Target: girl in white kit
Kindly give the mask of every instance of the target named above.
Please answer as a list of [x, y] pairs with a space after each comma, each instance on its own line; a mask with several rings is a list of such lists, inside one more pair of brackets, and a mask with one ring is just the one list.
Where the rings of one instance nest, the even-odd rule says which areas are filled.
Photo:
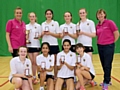
[[56, 56], [59, 51], [59, 48], [57, 38], [61, 37], [60, 36], [60, 31], [58, 22], [53, 20], [53, 11], [51, 9], [47, 9], [45, 12], [46, 21], [42, 23], [42, 44], [44, 42], [48, 42], [50, 45], [50, 50], [49, 54], [54, 54], [55, 58], [55, 64], [54, 68], [55, 74], [55, 79], [57, 74], [56, 61]]
[[53, 11], [50, 9], [48, 9], [45, 11], [46, 21], [42, 23], [42, 44], [44, 42], [48, 42], [50, 45], [50, 52], [48, 53], [52, 54], [56, 54], [59, 52], [58, 41], [57, 43], [57, 38], [59, 38], [60, 34], [60, 32], [59, 25], [57, 21], [52, 20], [53, 18]]
[[36, 84], [37, 83], [36, 74], [37, 69], [36, 60], [36, 56], [39, 55], [40, 49], [40, 43], [39, 39], [41, 34], [41, 28], [40, 23], [39, 25], [36, 21], [37, 18], [35, 13], [34, 12], [30, 12], [32, 13], [29, 13], [29, 17], [30, 23], [26, 25], [26, 30], [30, 31], [29, 32], [29, 34], [27, 38], [28, 39], [30, 43], [27, 44], [28, 50], [28, 54], [30, 59], [32, 63], [33, 78], [33, 84]]
[[30, 60], [26, 58], [27, 54], [27, 48], [22, 46], [18, 49], [18, 55], [20, 56], [12, 58], [10, 62], [10, 68], [11, 72], [9, 78], [10, 81], [13, 85], [14, 83], [15, 90], [22, 90], [20, 89], [25, 90], [34, 90], [32, 84], [32, 76], [31, 61]]
[[77, 45], [76, 43], [75, 49], [78, 54], [77, 56], [76, 71], [75, 70], [76, 74], [77, 78], [78, 76], [78, 81], [76, 86], [76, 90], [79, 90], [80, 87], [80, 90], [85, 90], [85, 86], [84, 86], [87, 82], [91, 80], [92, 81], [93, 80], [95, 76], [95, 72], [94, 69], [90, 55], [84, 52], [85, 47], [80, 43], [78, 43]]
[[[60, 27], [61, 35], [60, 33], [60, 38], [62, 38], [62, 43], [65, 39], [69, 39], [71, 42], [71, 46], [70, 50], [74, 52], [75, 52], [75, 40], [77, 37], [76, 30], [76, 26], [73, 22], [72, 24], [72, 14], [69, 12], [65, 12], [64, 16], [65, 22], [65, 24], [62, 24]], [[63, 49], [63, 48], [62, 47], [62, 49]]]
[[50, 55], [49, 53], [50, 51], [50, 47], [49, 43], [45, 42], [43, 42], [41, 46], [41, 50], [42, 54], [38, 55], [36, 59], [37, 64], [38, 68], [38, 71], [40, 71], [40, 89], [38, 90], [44, 90], [44, 81], [48, 82], [47, 83], [47, 90], [54, 90], [54, 81], [53, 83], [54, 75], [53, 71], [54, 67], [54, 55]]
[[96, 35], [95, 25], [93, 21], [88, 19], [87, 18], [87, 12], [85, 8], [83, 8], [79, 10], [80, 21], [77, 23], [77, 27], [78, 33], [77, 32], [78, 38], [77, 39], [77, 43], [82, 43], [85, 47], [85, 52], [87, 53], [92, 57], [93, 48], [92, 45], [92, 37], [95, 37]]
[[62, 86], [64, 82], [65, 81], [67, 85], [67, 90], [74, 90], [74, 69], [76, 61], [76, 54], [75, 53], [70, 51], [71, 45], [71, 44], [70, 40], [66, 39], [63, 41], [63, 46], [64, 50], [57, 54], [57, 64], [58, 70], [57, 79], [55, 87], [55, 90], [61, 90]]

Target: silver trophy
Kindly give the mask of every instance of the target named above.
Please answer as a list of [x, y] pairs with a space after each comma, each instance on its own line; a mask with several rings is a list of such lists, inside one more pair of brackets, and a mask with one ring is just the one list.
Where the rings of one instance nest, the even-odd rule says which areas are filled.
[[48, 32], [49, 30], [49, 26], [45, 26], [45, 31], [43, 32]]
[[42, 70], [45, 70], [46, 68], [46, 63], [45, 62], [41, 62], [41, 66]]
[[81, 63], [81, 60], [80, 55], [77, 55], [77, 63], [76, 61], [77, 64]]
[[80, 25], [76, 25], [76, 32], [79, 33], [80, 31]]
[[26, 64], [25, 75], [25, 76], [29, 76], [30, 74], [29, 68], [29, 64]]
[[61, 63], [64, 64], [65, 60], [65, 56], [63, 55], [61, 55], [60, 60], [61, 58]]
[[35, 32], [35, 36], [34, 39], [38, 39], [39, 37], [39, 32]]
[[65, 34], [68, 34], [68, 27], [64, 27], [64, 30]]

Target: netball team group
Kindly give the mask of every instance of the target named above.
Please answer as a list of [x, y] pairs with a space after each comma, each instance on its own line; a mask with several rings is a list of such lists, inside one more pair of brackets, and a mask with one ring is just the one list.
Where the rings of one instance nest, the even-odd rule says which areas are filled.
[[[14, 85], [15, 89], [16, 90], [36, 90], [34, 89], [33, 88], [33, 84], [37, 84], [38, 83], [38, 79], [36, 78], [39, 78], [40, 82], [40, 86], [39, 90], [46, 90], [44, 89], [45, 83], [44, 85], [45, 81], [46, 83], [47, 90], [61, 90], [63, 86], [63, 84], [67, 84], [66, 85], [67, 90], [86, 90], [85, 87], [86, 84], [91, 84], [92, 86], [96, 85], [94, 80], [95, 76], [95, 72], [92, 61], [92, 55], [93, 49], [92, 42], [92, 38], [97, 36], [97, 41], [96, 43], [98, 47], [98, 52], [103, 70], [104, 72], [104, 77], [103, 81], [100, 85], [102, 86], [102, 90], [108, 90], [108, 87], [111, 83], [111, 73], [113, 57], [115, 47], [115, 43], [119, 37], [119, 34], [118, 29], [116, 25], [112, 20], [108, 20], [106, 12], [102, 9], [99, 9], [96, 13], [96, 17], [98, 21], [98, 23], [95, 28], [95, 25], [93, 21], [87, 18], [87, 12], [85, 8], [81, 8], [79, 11], [79, 18], [80, 18], [77, 24], [72, 23], [72, 13], [68, 11], [64, 13], [64, 20], [65, 20], [64, 24], [60, 25], [60, 27], [57, 21], [53, 20], [53, 16], [54, 14], [52, 10], [48, 8], [45, 12], [45, 17], [46, 19], [41, 25], [37, 23], [37, 16], [34, 12], [30, 12], [28, 16], [29, 20], [29, 24], [25, 24], [22, 20], [22, 13], [23, 15], [22, 8], [18, 7], [14, 10], [14, 14], [15, 18], [8, 21], [6, 25], [6, 38], [8, 45], [8, 49], [11, 54], [13, 57], [10, 62], [10, 68], [11, 72], [9, 78], [10, 82]], [[59, 46], [58, 42], [58, 38], [61, 39], [61, 45]], [[62, 51], [58, 50], [60, 46], [62, 46]], [[74, 82], [76, 78], [77, 76], [77, 81], [75, 84]], [[42, 40], [41, 44], [39, 39], [43, 39]]]

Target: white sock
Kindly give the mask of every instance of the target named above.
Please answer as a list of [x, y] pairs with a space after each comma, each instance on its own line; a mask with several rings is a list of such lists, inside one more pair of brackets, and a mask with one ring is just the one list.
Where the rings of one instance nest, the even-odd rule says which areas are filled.
[[40, 72], [37, 73], [40, 74]]
[[37, 76], [33, 76], [34, 80], [36, 77]]
[[40, 87], [40, 90], [44, 90], [44, 87]]

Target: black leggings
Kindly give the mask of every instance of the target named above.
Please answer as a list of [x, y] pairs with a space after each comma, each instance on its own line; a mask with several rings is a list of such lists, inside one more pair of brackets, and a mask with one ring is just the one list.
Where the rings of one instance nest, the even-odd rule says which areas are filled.
[[12, 55], [12, 57], [20, 56], [18, 54], [18, 49], [13, 49], [13, 53], [11, 53]]

